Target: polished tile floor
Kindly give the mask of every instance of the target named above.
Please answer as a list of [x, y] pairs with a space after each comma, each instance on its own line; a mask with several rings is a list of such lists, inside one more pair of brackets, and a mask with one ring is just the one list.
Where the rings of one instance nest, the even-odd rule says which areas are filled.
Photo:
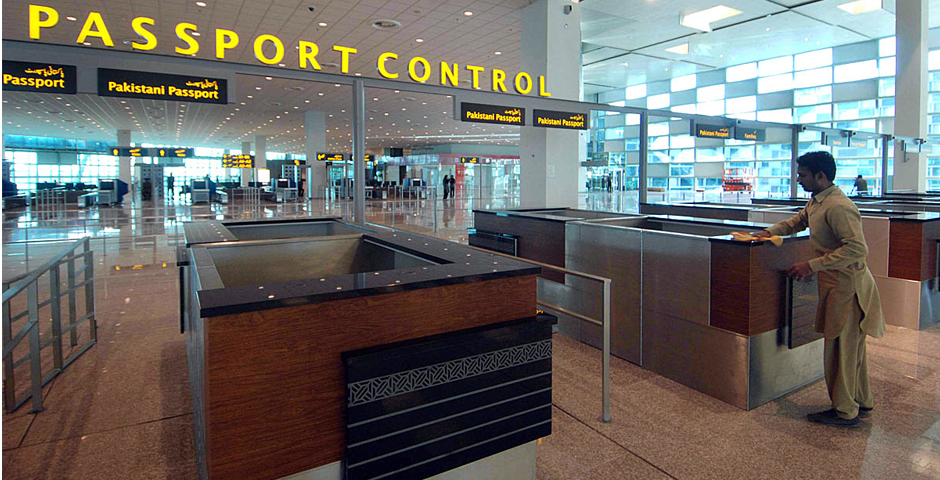
[[[891, 327], [883, 340], [869, 339], [869, 357], [876, 409], [860, 430], [842, 430], [806, 423], [804, 415], [827, 405], [826, 387], [821, 381], [747, 413], [614, 357], [612, 361], [612, 423], [601, 423], [601, 355], [597, 350], [556, 334], [555, 339], [553, 387], [553, 434], [544, 439], [538, 450], [538, 477], [545, 479], [663, 479], [799, 478], [804, 479], [940, 479], [940, 327], [918, 332]], [[99, 343], [43, 389], [45, 411], [33, 416], [26, 407], [3, 415], [3, 479], [196, 479], [184, 335], [179, 334], [175, 251], [181, 222], [204, 218], [290, 217], [342, 213], [342, 206], [316, 202], [242, 210], [219, 207], [153, 207], [60, 212], [3, 213], [3, 279], [24, 272], [60, 251], [68, 241], [90, 234], [94, 240]], [[514, 198], [480, 199], [458, 198], [447, 203], [426, 201], [398, 202], [376, 202], [369, 205], [368, 220], [464, 243], [473, 206], [516, 206]], [[635, 200], [625, 195], [600, 193], [582, 197], [582, 207], [635, 212]]]

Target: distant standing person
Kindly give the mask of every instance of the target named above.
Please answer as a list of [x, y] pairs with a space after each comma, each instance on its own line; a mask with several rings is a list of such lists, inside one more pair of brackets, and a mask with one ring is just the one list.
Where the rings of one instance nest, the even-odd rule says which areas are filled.
[[443, 183], [443, 199], [448, 199], [449, 193], [449, 177], [448, 175], [444, 175], [442, 183]]
[[854, 187], [858, 195], [868, 195], [868, 186], [867, 182], [862, 175], [858, 175], [854, 183]]
[[170, 197], [174, 197], [174, 187], [175, 179], [171, 173], [167, 179], [167, 190]]
[[836, 168], [834, 158], [827, 152], [810, 152], [798, 158], [797, 180], [806, 192], [812, 192], [812, 197], [798, 214], [756, 234], [760, 237], [793, 234], [809, 228], [811, 242], [816, 258], [791, 265], [785, 273], [799, 281], [818, 273], [818, 301], [815, 330], [824, 334], [824, 373], [832, 408], [808, 415], [809, 421], [839, 427], [858, 427], [860, 416], [866, 416], [874, 407], [867, 366], [866, 334], [880, 339], [886, 331], [878, 289], [866, 261], [869, 251], [864, 238], [860, 213], [856, 205], [834, 183]]
[[451, 176], [449, 185], [450, 195], [452, 198], [455, 197], [455, 189], [456, 181], [455, 176]]

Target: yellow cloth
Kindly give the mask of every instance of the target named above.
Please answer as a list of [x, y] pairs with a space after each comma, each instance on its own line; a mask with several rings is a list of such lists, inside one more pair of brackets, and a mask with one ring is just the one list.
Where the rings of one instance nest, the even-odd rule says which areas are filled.
[[738, 241], [748, 242], [755, 241], [770, 241], [774, 245], [778, 247], [782, 246], [783, 240], [779, 235], [773, 235], [766, 238], [762, 237], [758, 237], [746, 232], [731, 232], [732, 237], [733, 235], [733, 240]]
[[827, 339], [837, 338], [849, 319], [856, 296], [859, 304], [864, 313], [860, 329], [867, 334], [880, 339], [885, 333], [885, 325], [878, 289], [866, 263], [868, 251], [862, 230], [861, 217], [856, 205], [837, 186], [833, 185], [812, 197], [798, 214], [767, 229], [769, 233], [777, 235], [790, 235], [809, 228], [813, 250], [817, 257], [809, 261], [810, 268], [818, 274], [819, 296], [816, 324], [816, 331], [824, 334]]

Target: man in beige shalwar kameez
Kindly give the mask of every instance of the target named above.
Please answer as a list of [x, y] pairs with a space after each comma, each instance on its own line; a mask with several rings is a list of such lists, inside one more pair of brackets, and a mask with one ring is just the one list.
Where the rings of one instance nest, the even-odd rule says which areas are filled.
[[790, 235], [809, 228], [814, 253], [818, 256], [806, 262], [798, 262], [787, 269], [786, 274], [798, 280], [818, 274], [819, 298], [815, 330], [824, 334], [824, 368], [832, 409], [808, 415], [810, 421], [840, 427], [858, 427], [860, 414], [865, 417], [873, 408], [873, 396], [870, 389], [865, 340], [867, 335], [880, 338], [884, 335], [885, 327], [878, 290], [866, 262], [868, 251], [862, 231], [861, 217], [858, 208], [833, 182], [836, 169], [833, 157], [827, 152], [811, 152], [798, 158], [797, 180], [805, 190], [812, 193], [812, 197], [798, 214], [761, 232], [755, 236]]

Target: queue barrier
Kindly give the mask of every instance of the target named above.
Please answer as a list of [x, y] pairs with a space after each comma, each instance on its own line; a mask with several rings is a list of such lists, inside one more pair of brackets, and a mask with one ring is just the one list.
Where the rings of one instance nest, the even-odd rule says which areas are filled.
[[[42, 397], [42, 388], [62, 372], [85, 352], [97, 343], [97, 331], [94, 284], [94, 254], [91, 249], [89, 236], [75, 242], [40, 267], [2, 283], [2, 316], [3, 336], [2, 359], [4, 371], [3, 391], [4, 407], [7, 412], [14, 411], [31, 399], [32, 407], [29, 413], [37, 413], [43, 410]], [[30, 389], [17, 399], [15, 371], [16, 367], [28, 362], [30, 366]], [[50, 307], [51, 333], [48, 339], [42, 342], [40, 329], [46, 316], [40, 318], [39, 311], [46, 306]], [[42, 350], [52, 346], [52, 370], [44, 376], [42, 370]], [[47, 274], [49, 284], [49, 297], [42, 302], [39, 298], [39, 280]], [[79, 347], [77, 328], [87, 321], [89, 328], [89, 340]], [[14, 350], [28, 335], [29, 353], [14, 360]], [[26, 309], [12, 313], [13, 300], [26, 291]], [[78, 318], [77, 291], [80, 287], [84, 289], [84, 315]], [[26, 317], [27, 323], [14, 335], [12, 329], [13, 322]], [[78, 348], [65, 357], [63, 337], [67, 333], [69, 338], [68, 346]], [[66, 290], [62, 291], [61, 274], [61, 265], [67, 265]], [[66, 307], [68, 325], [63, 331], [62, 306]], [[77, 281], [81, 274], [83, 281]], [[63, 296], [67, 298], [63, 306]], [[78, 261], [81, 265], [75, 268]]]

